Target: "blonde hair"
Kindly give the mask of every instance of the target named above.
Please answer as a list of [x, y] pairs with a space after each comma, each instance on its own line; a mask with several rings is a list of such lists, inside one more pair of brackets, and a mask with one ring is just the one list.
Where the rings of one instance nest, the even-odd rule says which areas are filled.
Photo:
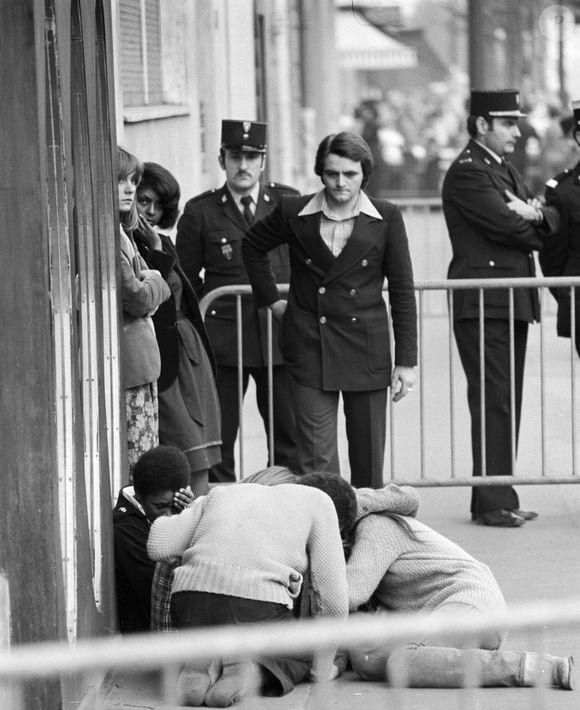
[[[135, 185], [138, 185], [142, 177], [144, 170], [144, 165], [137, 157], [118, 145], [117, 150], [117, 157], [118, 179], [119, 182], [131, 176]], [[120, 220], [122, 225], [125, 230], [131, 232], [136, 229], [138, 222], [138, 214], [136, 204], [136, 200], [134, 200], [129, 211], [120, 215]]]

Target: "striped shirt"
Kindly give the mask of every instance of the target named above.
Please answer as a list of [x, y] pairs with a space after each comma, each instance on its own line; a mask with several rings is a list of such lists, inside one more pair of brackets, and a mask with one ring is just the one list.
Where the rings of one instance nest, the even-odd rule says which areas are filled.
[[335, 257], [339, 255], [345, 246], [353, 231], [356, 218], [362, 212], [370, 216], [382, 219], [380, 214], [365, 193], [361, 191], [358, 199], [348, 215], [339, 217], [334, 214], [326, 199], [325, 189], [322, 189], [310, 200], [300, 212], [299, 216], [311, 215], [320, 213], [320, 236]]

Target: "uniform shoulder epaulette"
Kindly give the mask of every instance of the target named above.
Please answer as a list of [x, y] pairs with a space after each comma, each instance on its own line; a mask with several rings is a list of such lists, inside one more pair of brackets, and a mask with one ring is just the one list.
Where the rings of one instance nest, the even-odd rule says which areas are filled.
[[270, 190], [274, 190], [293, 194], [298, 195], [301, 193], [297, 189], [291, 186], [285, 185], [280, 183], [272, 182], [268, 182], [265, 186]]
[[574, 171], [571, 169], [567, 169], [546, 181], [545, 186], [547, 188], [554, 189], [558, 187], [561, 183], [574, 174]]
[[217, 188], [213, 188], [194, 196], [187, 201], [187, 205], [198, 201], [208, 197], [215, 194], [217, 192]]

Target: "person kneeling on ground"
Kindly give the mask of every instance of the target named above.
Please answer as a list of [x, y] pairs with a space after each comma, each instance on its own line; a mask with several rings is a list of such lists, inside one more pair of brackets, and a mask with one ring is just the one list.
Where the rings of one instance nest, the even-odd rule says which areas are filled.
[[133, 485], [121, 488], [113, 514], [115, 573], [119, 626], [121, 633], [144, 632], [150, 630], [152, 583], [156, 565], [147, 555], [147, 540], [151, 524], [157, 517], [171, 515], [187, 507], [194, 499], [189, 486], [190, 470], [186, 456], [174, 446], [158, 446], [143, 454], [136, 463], [133, 474]]
[[[351, 550], [347, 563], [347, 574], [350, 612], [355, 612], [363, 605], [372, 604], [377, 613], [400, 611], [428, 611], [432, 616], [447, 619], [459, 618], [479, 620], [490, 614], [503, 611], [506, 607], [502, 593], [490, 569], [450, 540], [412, 517], [396, 515], [386, 510], [382, 490], [357, 490], [358, 507], [357, 522], [349, 531], [344, 549]], [[351, 667], [365, 680], [388, 680], [390, 684], [412, 687], [456, 688], [465, 686], [465, 668], [473, 671], [480, 687], [554, 685], [567, 690], [574, 688], [573, 659], [534, 653], [518, 653], [501, 649], [503, 635], [493, 629], [465, 639], [465, 645], [458, 646], [458, 640], [443, 631], [431, 636], [418, 638], [404, 647], [390, 647], [387, 643], [350, 652]]]
[[[288, 621], [294, 619], [293, 605], [301, 590], [303, 579], [309, 572], [317, 600], [316, 616], [346, 619], [348, 612], [345, 563], [341, 535], [347, 535], [358, 509], [353, 488], [337, 474], [323, 474], [328, 480], [325, 492], [305, 485], [283, 484], [271, 487], [254, 483], [216, 487], [177, 516], [157, 519], [151, 527], [147, 551], [152, 560], [182, 559], [172, 575], [171, 614], [173, 625], [179, 629], [216, 625]], [[189, 665], [180, 673], [178, 692], [180, 703], [192, 706], [227, 707], [251, 692], [281, 696], [293, 689], [294, 684], [307, 680], [329, 680], [340, 672], [333, 663], [334, 650], [330, 649], [312, 662], [310, 658], [260, 658], [258, 662], [224, 662], [216, 659]], [[297, 481], [308, 485], [309, 474]]]

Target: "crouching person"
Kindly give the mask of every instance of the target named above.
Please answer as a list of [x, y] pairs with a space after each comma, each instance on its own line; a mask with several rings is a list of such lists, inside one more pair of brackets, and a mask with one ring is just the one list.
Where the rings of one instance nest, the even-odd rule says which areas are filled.
[[[316, 616], [347, 619], [348, 607], [345, 562], [341, 538], [354, 523], [357, 507], [354, 489], [338, 475], [325, 474], [333, 480], [323, 491], [306, 485], [284, 484], [270, 487], [253, 483], [215, 488], [177, 516], [157, 519], [152, 525], [148, 542], [149, 557], [164, 562], [176, 557], [182, 561], [174, 570], [171, 593], [171, 616], [173, 625], [179, 629], [217, 625], [294, 621], [293, 605], [301, 590], [303, 578], [309, 573], [317, 600]], [[266, 695], [285, 695], [298, 683], [309, 680], [328, 680], [337, 675], [333, 650], [313, 661], [309, 658], [260, 658], [258, 662], [223, 662], [219, 659], [187, 666], [180, 675], [178, 693], [180, 703], [192, 706], [228, 707], [252, 691]], [[308, 476], [302, 476], [299, 483], [308, 483]]]
[[158, 446], [144, 453], [135, 465], [133, 473], [133, 485], [121, 488], [113, 513], [115, 573], [119, 626], [121, 633], [145, 632], [150, 630], [152, 613], [151, 606], [152, 585], [156, 566], [147, 556], [147, 540], [151, 523], [160, 516], [171, 515], [183, 509], [193, 501], [193, 494], [189, 485], [190, 469], [186, 456], [178, 449], [172, 446]]

